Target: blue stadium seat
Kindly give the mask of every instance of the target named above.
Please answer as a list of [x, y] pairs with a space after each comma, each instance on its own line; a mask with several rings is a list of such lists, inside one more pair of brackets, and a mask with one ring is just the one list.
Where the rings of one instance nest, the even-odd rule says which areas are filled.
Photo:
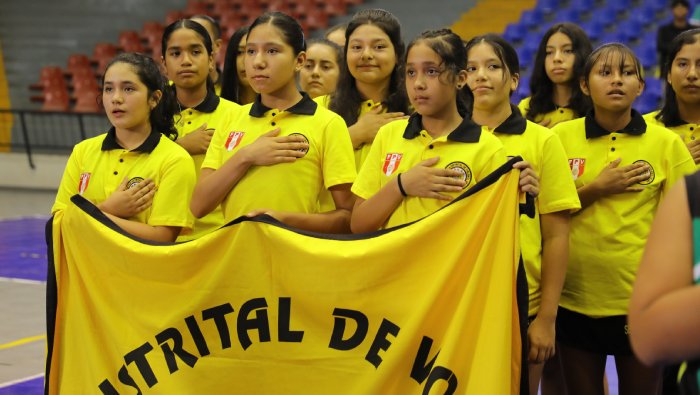
[[643, 26], [642, 22], [635, 18], [627, 18], [619, 23], [617, 28], [619, 33], [621, 34], [625, 42], [631, 41], [638, 37], [644, 26]]
[[642, 42], [638, 47], [634, 49], [635, 53], [639, 59], [644, 69], [648, 69], [652, 68], [658, 64], [658, 57], [655, 46], [647, 45], [646, 43]]
[[652, 77], [645, 77], [645, 84], [644, 95], [652, 96], [660, 100], [663, 96], [664, 84], [662, 80], [658, 78]]
[[652, 9], [656, 12], [660, 12], [668, 8], [669, 6], [667, 2], [656, 0], [643, 0], [643, 1], [640, 8], [647, 8], [647, 7]]
[[633, 6], [631, 0], [615, 0], [607, 2], [604, 8], [611, 10], [618, 13], [624, 12], [629, 10], [630, 12], [636, 11], [636, 6]]
[[512, 23], [507, 25], [505, 30], [502, 36], [503, 38], [511, 43], [517, 43], [521, 41], [527, 33], [527, 28], [519, 23]]
[[521, 15], [519, 24], [527, 28], [531, 29], [535, 28], [542, 23], [544, 19], [544, 15], [542, 11], [538, 9], [534, 9], [530, 10], [525, 10]]
[[524, 68], [530, 68], [533, 61], [535, 53], [536, 53], [537, 47], [528, 46], [526, 45], [522, 45], [516, 49], [521, 67], [523, 65], [528, 66]]
[[570, 7], [580, 13], [590, 12], [594, 11], [596, 7], [595, 0], [570, 0]]
[[646, 114], [650, 112], [655, 111], [659, 109], [661, 104], [660, 98], [653, 95], [646, 94], [642, 94], [634, 103], [632, 107], [642, 114]]
[[614, 28], [617, 23], [619, 22], [617, 14], [614, 10], [609, 9], [601, 7], [595, 11], [594, 19], [598, 21], [605, 26], [603, 28]]
[[654, 23], [656, 19], [657, 10], [652, 5], [644, 4], [637, 7], [634, 12], [630, 16], [630, 18], [634, 19], [640, 22], [642, 25], [647, 26]]
[[604, 32], [604, 25], [597, 20], [592, 18], [592, 19], [586, 22], [581, 23], [580, 26], [588, 35], [592, 41], [598, 41], [602, 36]]
[[578, 10], [570, 8], [563, 9], [557, 10], [553, 21], [554, 23], [569, 22], [577, 23], [580, 22], [580, 14]]
[[559, 0], [538, 0], [535, 8], [542, 11], [544, 13], [552, 13], [560, 8], [560, 4]]
[[518, 88], [514, 93], [512, 97], [511, 101], [517, 105], [522, 99], [530, 95], [530, 90], [529, 86], [530, 82], [530, 76], [527, 74], [521, 76]]
[[599, 41], [601, 45], [603, 44], [616, 42], [619, 43], [625, 43], [625, 37], [621, 32], [617, 31], [612, 31], [614, 32], [607, 32], [602, 35]]

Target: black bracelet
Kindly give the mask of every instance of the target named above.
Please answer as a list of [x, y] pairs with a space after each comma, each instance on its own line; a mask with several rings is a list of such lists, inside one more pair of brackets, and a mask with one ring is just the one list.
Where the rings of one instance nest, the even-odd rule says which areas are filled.
[[398, 187], [400, 192], [403, 197], [408, 197], [407, 193], [406, 192], [403, 187], [401, 180], [401, 173], [399, 173], [397, 177]]

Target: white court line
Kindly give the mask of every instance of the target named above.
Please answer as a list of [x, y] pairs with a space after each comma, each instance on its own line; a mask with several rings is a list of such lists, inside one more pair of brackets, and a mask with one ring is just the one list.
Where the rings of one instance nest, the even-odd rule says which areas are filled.
[[51, 217], [49, 216], [39, 214], [35, 214], [33, 215], [22, 215], [15, 217], [8, 217], [0, 218], [0, 222], [7, 222], [20, 220], [25, 219], [41, 219], [47, 221]]
[[0, 389], [8, 387], [17, 384], [21, 383], [38, 378], [44, 376], [44, 372], [36, 374], [35, 375], [19, 379], [10, 381], [4, 383], [0, 383]]
[[22, 284], [35, 285], [45, 285], [47, 281], [32, 280], [15, 278], [7, 277], [0, 277], [0, 282], [5, 282]]

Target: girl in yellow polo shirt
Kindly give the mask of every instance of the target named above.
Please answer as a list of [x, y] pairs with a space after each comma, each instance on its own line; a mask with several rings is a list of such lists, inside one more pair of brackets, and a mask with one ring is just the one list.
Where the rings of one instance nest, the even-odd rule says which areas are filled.
[[52, 211], [54, 213], [65, 208], [73, 195], [79, 194], [92, 202], [113, 221], [127, 232], [144, 239], [159, 241], [174, 241], [181, 230], [191, 228], [194, 221], [187, 207], [195, 181], [194, 165], [188, 153], [170, 139], [178, 136], [173, 124], [173, 116], [177, 109], [177, 104], [166, 79], [162, 76], [158, 67], [150, 57], [133, 53], [125, 53], [117, 56], [106, 68], [102, 83], [103, 88], [101, 98], [107, 117], [113, 126], [107, 133], [84, 141], [76, 145], [68, 161]]
[[345, 61], [340, 66], [340, 75], [335, 93], [327, 97], [319, 97], [317, 101], [343, 117], [348, 127], [356, 157], [356, 168], [359, 169], [367, 156], [375, 136], [380, 127], [392, 121], [404, 118], [408, 112], [408, 102], [403, 84], [403, 71], [401, 65], [404, 56], [405, 48], [401, 35], [400, 23], [391, 13], [378, 9], [368, 9], [360, 11], [354, 15], [346, 30], [347, 42], [344, 49]]
[[352, 215], [352, 231], [358, 233], [396, 226], [422, 218], [434, 212], [507, 161], [502, 145], [493, 135], [482, 132], [481, 127], [473, 123], [466, 114], [466, 106], [461, 88], [466, 84], [465, 53], [460, 37], [448, 29], [424, 32], [410, 44], [406, 61], [406, 91], [416, 111], [409, 119], [391, 122], [381, 128], [352, 188], [357, 198]]
[[339, 75], [339, 66], [342, 60], [342, 48], [335, 43], [326, 39], [313, 39], [308, 42], [306, 53], [307, 53], [306, 63], [299, 73], [299, 81], [301, 89], [309, 94], [313, 98], [330, 94], [335, 93]]
[[593, 50], [589, 39], [585, 32], [577, 25], [566, 22], [556, 24], [546, 31], [536, 53], [530, 85], [531, 96], [524, 99], [519, 103], [519, 107], [524, 116], [529, 120], [550, 128], [554, 127], [557, 123], [584, 116], [590, 108], [590, 99], [582, 93], [579, 83], [585, 61], [588, 56]]
[[246, 38], [248, 31], [248, 27], [246, 26], [235, 31], [229, 40], [226, 52], [223, 69], [222, 82], [220, 97], [241, 105], [252, 103], [255, 99], [256, 93], [250, 85], [246, 77], [244, 61]]
[[629, 332], [636, 330], [627, 325], [626, 317], [632, 287], [652, 220], [660, 201], [680, 177], [694, 169], [693, 159], [678, 136], [666, 129], [646, 123], [640, 114], [632, 109], [632, 103], [641, 94], [644, 84], [639, 61], [631, 50], [621, 44], [607, 44], [596, 49], [587, 59], [584, 68], [583, 92], [591, 97], [594, 109], [584, 117], [559, 124], [554, 129], [563, 143], [583, 208], [572, 217], [567, 275], [562, 293], [557, 321], [561, 358], [569, 395], [602, 393], [603, 375], [607, 355], [614, 355], [617, 368], [621, 395], [656, 394], [660, 384], [660, 369], [644, 366], [633, 354], [629, 342]]
[[663, 126], [673, 131], [682, 137], [696, 164], [700, 168], [700, 29], [692, 29], [684, 32], [674, 38], [671, 44], [665, 68], [668, 72], [663, 105], [661, 111], [649, 113], [644, 116], [646, 122]]
[[[191, 205], [193, 214], [200, 218], [221, 204], [226, 222], [244, 215], [266, 213], [289, 225], [308, 230], [324, 232], [349, 232], [350, 211], [354, 202], [350, 187], [356, 175], [350, 138], [342, 118], [298, 91], [295, 77], [305, 60], [303, 31], [297, 21], [283, 13], [271, 12], [258, 17], [251, 26], [247, 38], [245, 61], [246, 75], [252, 86], [259, 94], [254, 102], [235, 112], [232, 130], [217, 130], [209, 147]], [[330, 189], [336, 209], [321, 213], [318, 205], [319, 192]]]
[[[180, 136], [177, 142], [193, 157], [198, 177], [204, 157], [213, 135], [216, 130], [230, 131], [233, 127], [232, 122], [232, 113], [238, 109], [238, 105], [217, 96], [210, 74], [214, 67], [214, 56], [211, 39], [206, 29], [197, 22], [187, 19], [183, 19], [175, 22], [165, 28], [162, 39], [163, 64], [175, 90], [180, 111], [175, 117], [175, 124]], [[216, 209], [207, 215], [196, 220], [194, 230], [190, 233], [182, 236], [177, 240], [184, 241], [198, 238], [224, 225], [223, 214], [220, 209]]]
[[498, 35], [489, 34], [475, 37], [466, 44], [467, 60], [467, 85], [473, 97], [472, 120], [502, 141], [507, 156], [520, 156], [529, 163], [539, 177], [539, 195], [536, 200], [534, 218], [521, 217], [521, 247], [523, 261], [529, 284], [529, 310], [530, 324], [528, 328], [528, 350], [530, 393], [537, 393], [544, 362], [555, 354], [555, 325], [559, 299], [566, 271], [570, 212], [578, 210], [581, 206], [571, 177], [565, 152], [558, 138], [549, 129], [525, 119], [517, 108], [509, 100], [519, 81], [519, 64], [516, 50]]

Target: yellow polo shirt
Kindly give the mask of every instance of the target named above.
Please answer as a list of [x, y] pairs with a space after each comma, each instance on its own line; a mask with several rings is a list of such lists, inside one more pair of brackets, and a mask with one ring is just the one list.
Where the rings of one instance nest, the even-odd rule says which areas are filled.
[[493, 130], [484, 127], [485, 131], [492, 132], [502, 142], [507, 157], [520, 156], [530, 163], [539, 177], [540, 192], [535, 201], [535, 218], [521, 216], [520, 226], [521, 251], [529, 286], [529, 316], [535, 315], [539, 310], [541, 297], [542, 247], [542, 240], [539, 215], [563, 211], [576, 211], [581, 207], [576, 188], [570, 174], [567, 157], [559, 138], [549, 129], [526, 120], [516, 108], [512, 105], [512, 113], [503, 123]]
[[277, 128], [281, 129], [280, 136], [295, 134], [303, 136], [310, 144], [306, 155], [290, 163], [282, 163], [270, 166], [252, 166], [222, 202], [225, 220], [229, 221], [256, 209], [267, 209], [305, 213], [321, 213], [319, 206], [319, 193], [335, 185], [352, 183], [356, 175], [352, 153], [352, 146], [345, 123], [340, 116], [316, 104], [306, 93], [299, 102], [286, 110], [270, 109], [262, 104], [259, 94], [254, 103], [241, 107], [234, 118], [235, 130], [217, 130], [211, 143], [202, 167], [217, 169], [243, 147], [255, 141], [259, 136]]
[[194, 166], [190, 155], [181, 147], [158, 132], [152, 133], [142, 145], [131, 151], [123, 149], [116, 141], [115, 129], [113, 128], [105, 134], [85, 140], [75, 146], [69, 159], [51, 213], [64, 209], [73, 195], [79, 194], [95, 204], [105, 201], [119, 186], [126, 176], [129, 185], [133, 185], [145, 179], [151, 178], [157, 187], [151, 207], [128, 219], [153, 226], [173, 226], [188, 229], [192, 228], [194, 220], [189, 208], [189, 204], [196, 180]]
[[[365, 144], [354, 150], [356, 169], [358, 173], [368, 155], [372, 144]], [[335, 205], [330, 191], [321, 194], [319, 201], [322, 211], [330, 211], [335, 209]], [[382, 104], [381, 102], [375, 102], [372, 100], [366, 100], [360, 104], [360, 117], [374, 108]], [[330, 104], [330, 95], [325, 95], [314, 98], [314, 101], [323, 107], [328, 108]], [[383, 112], [386, 112], [385, 108]]]
[[[423, 129], [421, 116], [415, 112], [408, 120], [397, 120], [385, 125], [379, 130], [366, 161], [360, 171], [352, 189], [355, 194], [364, 199], [369, 199], [400, 173], [406, 172], [420, 162], [439, 155], [440, 160], [434, 167], [460, 170], [463, 174], [462, 179], [467, 182], [465, 190], [471, 187], [507, 161], [502, 144], [491, 134], [482, 132], [482, 128], [467, 118], [453, 131], [445, 136], [434, 138]], [[442, 200], [408, 196], [401, 203], [390, 217], [384, 227], [388, 228], [417, 220], [434, 212], [449, 202]], [[447, 193], [454, 198], [460, 195], [462, 192]]]
[[[576, 113], [572, 109], [565, 107], [558, 107], [558, 108], [550, 112], [543, 114], [539, 114], [534, 120], [535, 123], [539, 123], [546, 119], [550, 119], [550, 128], [557, 124], [561, 122], [568, 121], [577, 118]], [[520, 109], [522, 115], [525, 117], [529, 108], [531, 97], [527, 97], [522, 99], [518, 105], [519, 111]]]
[[[208, 128], [216, 130], [234, 130], [233, 121], [234, 114], [240, 107], [239, 105], [230, 101], [218, 97], [214, 92], [208, 91], [207, 95], [202, 103], [192, 108], [184, 108], [179, 114], [175, 116], [175, 124], [180, 137], [183, 137], [199, 128], [202, 124], [206, 123]], [[185, 241], [198, 238], [221, 227], [224, 223], [223, 211], [218, 207], [202, 218], [195, 220], [194, 230], [190, 233], [179, 237], [177, 241]], [[205, 154], [192, 155], [195, 166], [197, 179], [199, 179], [201, 169], [201, 165], [204, 160]]]
[[[373, 143], [367, 143], [354, 150], [356, 167], [358, 172], [369, 154], [372, 144]], [[365, 100], [360, 105], [358, 119], [376, 107], [381, 105], [381, 102], [375, 102], [372, 100]], [[330, 104], [330, 95], [323, 95], [325, 96], [320, 96], [314, 99], [318, 104], [328, 108]], [[382, 113], [386, 113], [386, 108], [384, 108]]]
[[[686, 145], [695, 140], [700, 138], [700, 125], [693, 123], [682, 123], [675, 125], [667, 125], [655, 118], [660, 111], [656, 111], [644, 115], [644, 120], [649, 124], [655, 125], [667, 128], [681, 137]], [[696, 169], [700, 169], [700, 164], [696, 165]]]
[[585, 117], [556, 125], [554, 130], [559, 136], [567, 154], [572, 174], [577, 188], [590, 184], [610, 162], [618, 158], [622, 159], [620, 167], [643, 161], [650, 166], [650, 178], [637, 184], [645, 189], [641, 192], [630, 192], [611, 195], [599, 199], [572, 217], [570, 239], [570, 257], [566, 280], [559, 304], [567, 309], [593, 317], [603, 317], [627, 314], [630, 294], [652, 221], [661, 199], [678, 179], [692, 171], [695, 165], [682, 140], [667, 129], [646, 123], [639, 113], [632, 109], [632, 121], [620, 131], [608, 132], [596, 123], [592, 111]]

